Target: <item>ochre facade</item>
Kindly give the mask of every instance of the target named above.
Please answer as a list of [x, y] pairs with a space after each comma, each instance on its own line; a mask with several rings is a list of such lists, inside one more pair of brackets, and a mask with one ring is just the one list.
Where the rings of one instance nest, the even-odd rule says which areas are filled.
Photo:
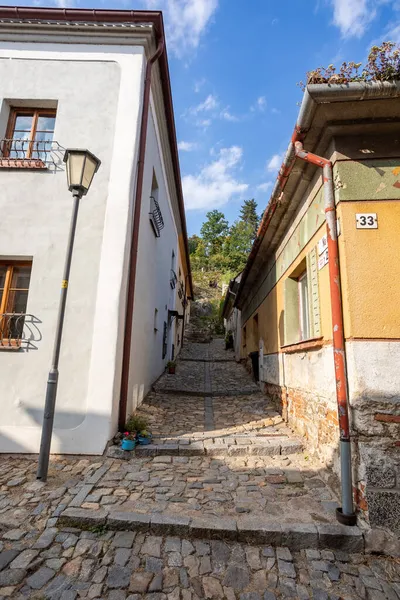
[[[400, 477], [398, 473], [400, 429], [400, 265], [400, 158], [354, 160], [333, 149], [330, 157], [334, 165], [335, 199], [340, 230], [339, 244], [342, 299], [351, 420], [355, 497], [359, 508], [373, 525], [384, 525], [398, 531], [400, 524]], [[263, 354], [260, 372], [261, 385], [280, 407], [289, 424], [308, 439], [310, 448], [321, 456], [339, 474], [338, 453], [339, 436], [332, 347], [332, 326], [329, 273], [328, 263], [323, 264], [322, 245], [326, 230], [321, 172], [317, 172], [299, 209], [274, 255], [258, 277], [253, 296], [249, 297], [242, 309], [241, 358], [246, 361], [250, 352], [258, 350]], [[305, 340], [296, 339], [297, 307], [293, 307], [292, 297], [299, 275], [307, 268], [310, 328]], [[356, 215], [362, 213], [376, 213], [378, 226], [375, 230], [356, 228]], [[384, 480], [379, 476], [383, 468], [395, 475]]]

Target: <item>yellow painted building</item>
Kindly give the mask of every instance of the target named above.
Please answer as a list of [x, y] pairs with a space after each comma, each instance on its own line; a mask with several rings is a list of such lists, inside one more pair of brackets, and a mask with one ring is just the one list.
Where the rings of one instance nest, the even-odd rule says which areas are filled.
[[333, 164], [333, 186], [337, 220], [341, 292], [349, 405], [354, 499], [359, 511], [373, 525], [400, 531], [400, 476], [398, 472], [400, 428], [400, 168], [400, 105], [398, 84], [357, 84], [346, 86], [308, 86], [294, 135], [241, 280], [234, 310], [240, 312], [241, 329], [235, 332], [240, 348], [240, 359], [247, 360], [250, 352], [260, 351], [260, 380], [263, 388], [280, 409], [291, 426], [306, 437], [309, 450], [318, 453], [340, 477], [339, 434], [334, 362], [331, 294], [332, 280], [330, 276], [322, 169], [296, 157], [295, 141], [303, 143], [304, 150], [328, 159]]

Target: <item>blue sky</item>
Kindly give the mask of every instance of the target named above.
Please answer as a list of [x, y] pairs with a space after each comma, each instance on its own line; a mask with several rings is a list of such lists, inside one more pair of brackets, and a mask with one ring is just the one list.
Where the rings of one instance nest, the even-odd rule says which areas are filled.
[[255, 198], [261, 214], [267, 204], [271, 189], [294, 126], [302, 93], [296, 83], [305, 78], [306, 71], [322, 65], [339, 64], [344, 60], [365, 61], [370, 44], [387, 40], [400, 41], [400, 0], [136, 0], [132, 2], [125, 0], [57, 0], [45, 2], [7, 2], [3, 4], [39, 5], [163, 10], [167, 34], [167, 41], [189, 235], [198, 232], [208, 210], [219, 208], [231, 223], [236, 219], [242, 199]]

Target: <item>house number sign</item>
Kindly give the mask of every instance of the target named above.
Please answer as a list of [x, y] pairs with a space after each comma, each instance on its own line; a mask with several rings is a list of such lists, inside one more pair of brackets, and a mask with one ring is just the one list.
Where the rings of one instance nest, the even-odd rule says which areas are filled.
[[356, 213], [356, 229], [378, 229], [377, 217], [377, 213]]

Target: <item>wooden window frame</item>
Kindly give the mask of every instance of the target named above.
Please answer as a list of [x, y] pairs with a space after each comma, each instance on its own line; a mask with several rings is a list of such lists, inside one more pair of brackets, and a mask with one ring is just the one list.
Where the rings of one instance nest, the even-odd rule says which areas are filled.
[[32, 158], [33, 145], [37, 131], [38, 121], [39, 117], [44, 116], [52, 118], [56, 118], [57, 114], [57, 109], [26, 107], [11, 107], [6, 132], [6, 140], [12, 142], [15, 129], [17, 116], [29, 115], [27, 116], [33, 115], [32, 124], [30, 132], [28, 148], [26, 154], [23, 158], [9, 158], [10, 152], [12, 151], [11, 144], [6, 143], [6, 146], [3, 152], [3, 157], [5, 160], [0, 159], [0, 166], [9, 167], [11, 166], [45, 168], [46, 166], [43, 160]]
[[[0, 302], [0, 332], [3, 317], [1, 316], [6, 313], [6, 309], [8, 302], [9, 296], [11, 289], [11, 285], [14, 267], [32, 267], [32, 261], [22, 261], [4, 260], [0, 260], [0, 267], [6, 267], [7, 269], [4, 283], [3, 292]], [[5, 338], [0, 341], [5, 342], [7, 347], [11, 346], [20, 345], [21, 341], [14, 338]], [[20, 288], [19, 292], [20, 291], [27, 291], [29, 294], [29, 287], [27, 288]], [[26, 313], [15, 313], [16, 315], [21, 314], [21, 315]]]

